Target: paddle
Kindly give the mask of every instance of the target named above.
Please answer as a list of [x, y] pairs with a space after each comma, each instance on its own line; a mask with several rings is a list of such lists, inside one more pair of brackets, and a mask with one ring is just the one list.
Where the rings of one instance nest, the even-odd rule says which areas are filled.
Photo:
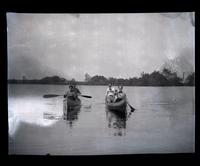
[[49, 98], [61, 96], [65, 96], [63, 95], [51, 94], [47, 94], [42, 96], [45, 98]]
[[84, 95], [79, 95], [82, 97], [88, 98], [92, 98], [92, 96]]
[[134, 112], [135, 108], [133, 108], [127, 101], [128, 106], [131, 108], [131, 112]]
[[[45, 98], [49, 98], [61, 96], [65, 96], [63, 95], [51, 94], [47, 94], [42, 96]], [[87, 98], [92, 98], [92, 96], [84, 95], [79, 95], [79, 96]]]

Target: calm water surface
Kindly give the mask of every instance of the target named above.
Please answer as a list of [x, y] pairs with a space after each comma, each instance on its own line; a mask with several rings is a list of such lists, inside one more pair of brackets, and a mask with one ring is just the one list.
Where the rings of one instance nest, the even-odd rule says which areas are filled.
[[85, 98], [81, 97], [82, 103], [81, 108], [72, 112], [68, 112], [67, 118], [64, 120], [62, 116], [63, 112], [63, 97], [47, 98], [41, 97], [45, 94], [53, 93], [62, 95], [68, 86], [54, 85], [8, 85], [8, 97], [9, 135], [9, 154], [33, 154], [44, 155], [48, 153], [55, 155], [86, 155], [109, 154], [122, 154], [155, 153], [180, 153], [195, 152], [195, 111], [194, 107], [195, 103], [195, 87], [124, 87], [124, 90], [128, 97], [129, 102], [136, 110], [132, 113], [128, 107], [126, 116], [120, 116], [113, 112], [106, 110], [104, 101], [106, 86], [79, 86], [81, 93], [87, 95], [91, 95], [92, 99]]

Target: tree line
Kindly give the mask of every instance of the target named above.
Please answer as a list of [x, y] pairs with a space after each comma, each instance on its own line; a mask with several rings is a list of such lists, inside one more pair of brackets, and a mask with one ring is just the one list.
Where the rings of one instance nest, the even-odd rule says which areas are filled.
[[103, 76], [99, 75], [96, 75], [92, 77], [87, 73], [85, 75], [85, 82], [90, 85], [106, 85], [110, 83], [111, 83], [114, 85], [134, 86], [194, 86], [195, 84], [195, 73], [193, 72], [189, 74], [186, 78], [182, 77], [183, 78], [178, 77], [177, 73], [175, 72], [173, 72], [168, 69], [164, 68], [161, 72], [159, 71], [153, 71], [151, 74], [142, 72], [140, 77], [135, 77], [127, 79], [121, 78], [115, 78], [111, 77], [107, 78]]
[[45, 77], [41, 79], [26, 79], [26, 78], [24, 75], [21, 80], [17, 79], [12, 79], [8, 80], [8, 83], [13, 84], [11, 83], [16, 84], [66, 84], [69, 82], [64, 78], [60, 78], [59, 76]]
[[85, 75], [85, 80], [83, 81], [76, 81], [75, 79], [69, 80], [64, 79], [66, 78], [60, 78], [59, 76], [45, 77], [41, 79], [34, 79], [30, 80], [26, 79], [23, 75], [23, 79], [19, 80], [14, 79], [8, 80], [8, 83], [30, 84], [54, 84], [67, 85], [71, 83], [75, 83], [78, 85], [107, 85], [110, 83], [114, 85], [135, 86], [194, 86], [195, 84], [195, 73], [193, 72], [189, 74], [186, 78], [182, 77], [182, 78], [178, 77], [177, 73], [173, 72], [168, 69], [165, 68], [161, 71], [153, 71], [151, 74], [142, 72], [140, 77], [134, 77], [126, 79], [122, 78], [117, 78], [111, 77], [107, 78], [104, 76], [100, 75], [90, 76], [87, 72]]

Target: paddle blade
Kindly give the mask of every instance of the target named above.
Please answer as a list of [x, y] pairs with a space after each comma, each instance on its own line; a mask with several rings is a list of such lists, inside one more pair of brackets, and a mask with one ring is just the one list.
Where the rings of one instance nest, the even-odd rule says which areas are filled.
[[133, 110], [131, 107], [131, 112], [134, 112], [135, 111], [134, 107]]
[[79, 95], [86, 98], [92, 98], [92, 96], [83, 95]]
[[131, 112], [134, 112], [135, 108], [134, 108], [128, 103], [127, 103], [131, 109]]
[[51, 94], [47, 94], [42, 96], [45, 98], [50, 98], [54, 97], [63, 96], [61, 95]]

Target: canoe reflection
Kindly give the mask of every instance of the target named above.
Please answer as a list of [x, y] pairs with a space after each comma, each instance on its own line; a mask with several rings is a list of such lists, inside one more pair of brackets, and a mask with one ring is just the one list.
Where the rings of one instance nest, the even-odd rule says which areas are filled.
[[81, 107], [79, 106], [77, 106], [72, 109], [66, 109], [65, 112], [64, 116], [64, 120], [67, 120], [69, 123], [70, 128], [72, 128], [74, 124], [74, 122], [78, 120], [78, 116], [80, 112]]
[[114, 136], [122, 136], [126, 135], [126, 127], [127, 113], [126, 111], [122, 113], [116, 112], [115, 111], [106, 109], [106, 116], [108, 123], [108, 127], [112, 129], [113, 129], [114, 133]]

